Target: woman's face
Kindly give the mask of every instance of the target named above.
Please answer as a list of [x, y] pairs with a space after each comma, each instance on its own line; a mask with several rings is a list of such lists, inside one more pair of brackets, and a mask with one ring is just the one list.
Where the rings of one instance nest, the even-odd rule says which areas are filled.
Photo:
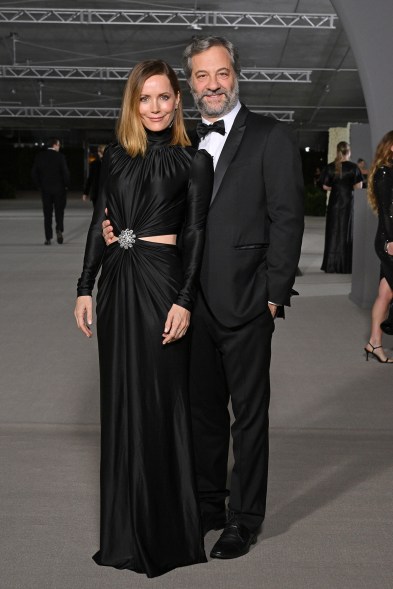
[[179, 103], [180, 97], [175, 95], [169, 79], [166, 75], [154, 75], [147, 79], [144, 84], [141, 93], [139, 111], [143, 125], [148, 129], [152, 131], [161, 131], [168, 127], [173, 120], [175, 111]]

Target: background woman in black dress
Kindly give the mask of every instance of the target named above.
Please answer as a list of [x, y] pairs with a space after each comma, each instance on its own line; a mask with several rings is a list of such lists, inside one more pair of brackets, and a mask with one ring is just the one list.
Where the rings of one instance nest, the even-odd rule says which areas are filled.
[[[78, 295], [75, 312], [78, 327], [90, 338], [92, 316], [92, 291], [96, 275], [101, 267], [97, 298], [97, 329], [100, 365], [101, 403], [101, 518], [100, 551], [93, 557], [98, 564], [130, 569], [153, 577], [177, 567], [206, 561], [194, 474], [188, 400], [188, 338], [185, 334], [189, 323], [204, 242], [204, 230], [213, 184], [213, 158], [206, 152], [192, 149], [184, 128], [178, 81], [172, 69], [163, 61], [144, 61], [134, 67], [125, 88], [117, 132], [118, 142], [107, 147], [103, 160], [99, 194], [88, 235], [82, 275], [78, 283]], [[107, 248], [100, 231], [106, 208], [119, 239]], [[181, 230], [181, 254], [175, 242]]]
[[381, 271], [378, 295], [372, 308], [371, 321], [371, 332], [369, 341], [365, 348], [367, 360], [369, 353], [381, 362], [393, 363], [393, 359], [388, 359], [382, 347], [382, 331], [380, 325], [385, 318], [393, 298], [393, 129], [385, 135], [377, 146], [376, 152], [369, 176], [368, 196], [371, 207], [378, 215], [378, 226], [375, 241], [375, 250], [381, 262]]
[[321, 180], [324, 190], [331, 190], [327, 209], [324, 253], [321, 269], [328, 273], [352, 273], [352, 247], [353, 237], [352, 233], [354, 188], [362, 188], [362, 175], [357, 165], [349, 161], [351, 153], [349, 143], [342, 141], [337, 144], [337, 153], [335, 161], [329, 164], [321, 174]]
[[98, 197], [99, 189], [99, 178], [100, 176], [102, 159], [105, 151], [105, 145], [102, 144], [97, 146], [97, 153], [96, 157], [89, 165], [88, 177], [87, 177], [82, 198], [86, 202], [90, 197], [90, 199], [94, 207], [96, 201]]

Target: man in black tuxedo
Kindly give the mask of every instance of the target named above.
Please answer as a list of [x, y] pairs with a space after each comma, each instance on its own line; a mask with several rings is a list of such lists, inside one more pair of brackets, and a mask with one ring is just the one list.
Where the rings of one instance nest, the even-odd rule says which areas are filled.
[[[206, 149], [213, 157], [215, 175], [212, 201], [208, 217], [199, 291], [192, 316], [190, 390], [197, 477], [204, 531], [225, 528], [210, 555], [216, 558], [234, 558], [246, 554], [254, 542], [265, 515], [268, 463], [268, 413], [270, 394], [269, 371], [274, 317], [283, 315], [284, 305], [289, 305], [299, 259], [304, 222], [303, 203], [303, 185], [299, 150], [288, 127], [272, 119], [251, 113], [238, 99], [238, 76], [240, 69], [237, 51], [230, 41], [217, 37], [193, 38], [184, 55], [184, 69], [197, 106], [203, 117], [193, 141], [195, 146]], [[234, 460], [227, 518], [225, 503], [228, 492], [226, 488], [230, 427], [228, 403], [231, 398], [234, 417], [232, 429]], [[112, 243], [113, 231], [108, 220], [103, 225], [106, 244]]]
[[37, 187], [41, 190], [43, 207], [45, 232], [45, 245], [50, 245], [53, 234], [52, 223], [53, 207], [55, 211], [57, 243], [63, 244], [64, 220], [64, 211], [66, 204], [66, 190], [69, 183], [69, 172], [65, 157], [60, 151], [60, 139], [54, 138], [49, 140], [47, 149], [38, 153], [35, 159], [32, 170], [32, 178]]
[[[204, 255], [201, 271], [201, 286], [192, 317], [191, 384], [190, 389], [198, 487], [205, 530], [225, 528], [211, 552], [213, 558], [233, 558], [245, 554], [254, 542], [265, 515], [268, 462], [268, 411], [270, 394], [269, 371], [274, 317], [283, 315], [284, 304], [288, 306], [299, 259], [304, 222], [303, 201], [303, 184], [299, 150], [287, 125], [251, 112], [238, 100], [238, 77], [240, 69], [237, 51], [231, 42], [221, 37], [194, 38], [184, 53], [184, 69], [196, 104], [203, 118], [196, 129], [200, 140], [194, 144], [213, 155], [215, 174], [212, 201], [208, 217]], [[225, 522], [227, 464], [230, 432], [230, 420], [227, 406], [231, 398], [234, 422], [231, 429], [235, 464], [230, 478], [229, 517]]]

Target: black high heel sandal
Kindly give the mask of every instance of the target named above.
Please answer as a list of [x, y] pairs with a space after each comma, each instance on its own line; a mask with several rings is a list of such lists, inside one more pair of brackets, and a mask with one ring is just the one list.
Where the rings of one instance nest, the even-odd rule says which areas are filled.
[[368, 350], [365, 346], [364, 349], [366, 353], [366, 361], [368, 361], [368, 356], [370, 355], [375, 358], [381, 363], [385, 363], [389, 364], [389, 363], [393, 364], [393, 361], [390, 361], [391, 359], [387, 357], [386, 360], [382, 360], [378, 355], [374, 353], [374, 350], [377, 349], [382, 348], [382, 345], [377, 346], [373, 346], [369, 341], [368, 344], [372, 347], [372, 351]]

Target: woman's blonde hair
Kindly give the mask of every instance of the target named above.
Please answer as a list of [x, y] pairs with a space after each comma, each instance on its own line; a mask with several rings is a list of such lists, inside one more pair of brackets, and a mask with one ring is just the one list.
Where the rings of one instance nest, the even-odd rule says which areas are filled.
[[350, 144], [344, 141], [342, 141], [337, 144], [337, 150], [336, 157], [334, 161], [335, 165], [335, 175], [339, 176], [341, 179], [342, 173], [342, 163], [348, 155], [350, 152]]
[[377, 200], [374, 191], [374, 177], [378, 168], [382, 166], [393, 167], [393, 152], [390, 150], [393, 145], [393, 129], [383, 136], [376, 149], [375, 155], [371, 166], [368, 178], [368, 200], [373, 211], [377, 212], [378, 208]]
[[165, 62], [161, 60], [146, 60], [139, 63], [134, 67], [129, 76], [123, 94], [121, 109], [116, 129], [117, 139], [122, 146], [131, 157], [145, 154], [147, 149], [147, 138], [146, 131], [143, 125], [139, 111], [140, 103], [140, 98], [144, 84], [147, 79], [155, 75], [164, 75], [168, 78], [175, 96], [180, 98], [179, 103], [175, 112], [172, 127], [172, 139], [170, 143], [172, 145], [186, 146], [191, 144], [185, 129], [182, 108], [180, 86], [174, 70]]

